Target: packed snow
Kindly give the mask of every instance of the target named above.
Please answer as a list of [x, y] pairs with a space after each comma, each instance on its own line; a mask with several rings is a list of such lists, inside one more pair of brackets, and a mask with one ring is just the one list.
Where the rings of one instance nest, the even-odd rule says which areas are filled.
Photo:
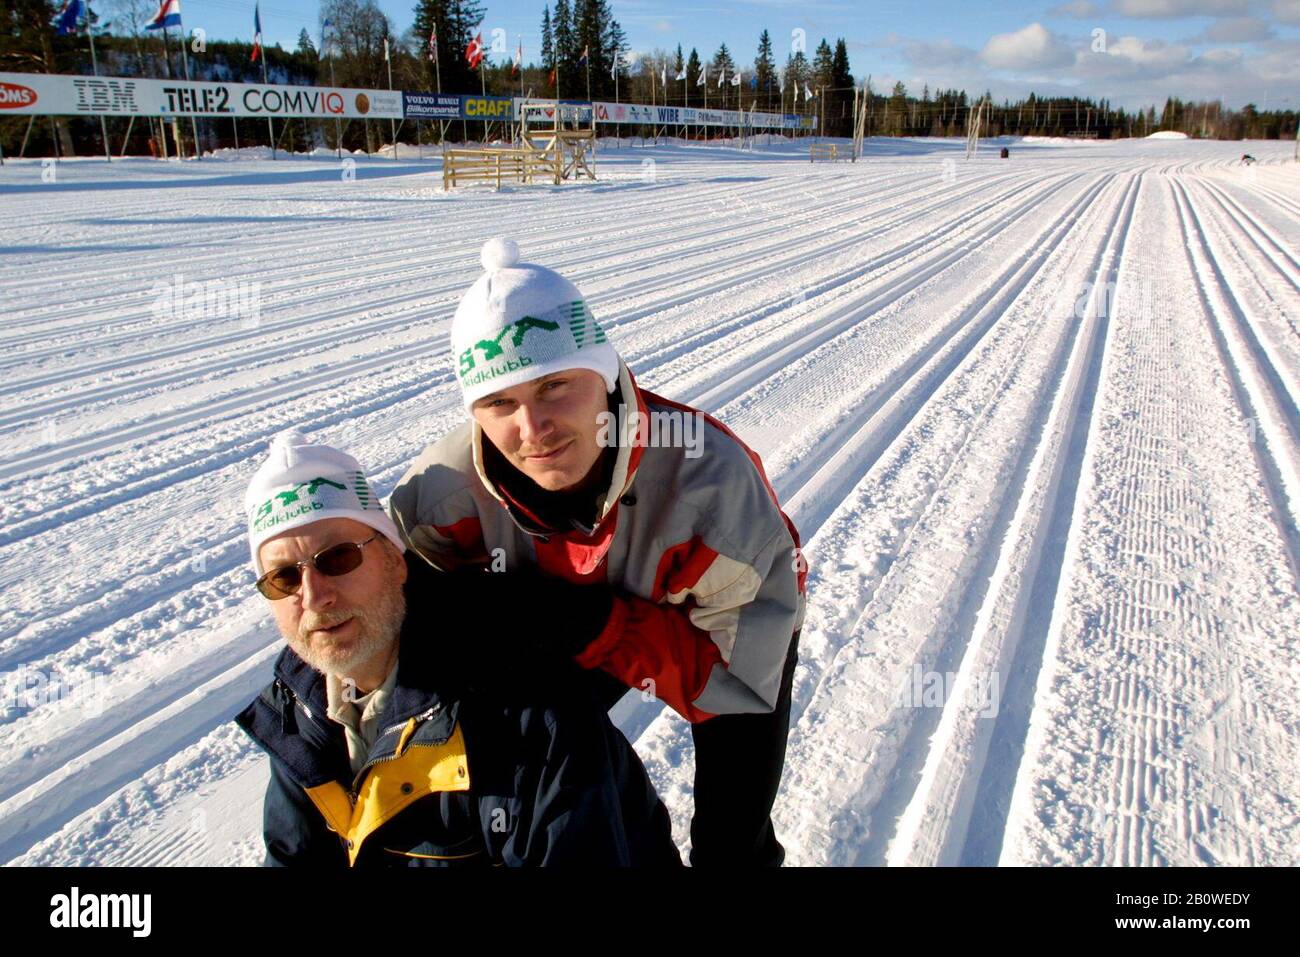
[[[773, 815], [790, 864], [1299, 864], [1300, 722], [1300, 170], [1289, 142], [987, 140], [968, 162], [963, 140], [872, 140], [862, 161], [810, 164], [806, 145], [764, 141], [751, 150], [681, 143], [601, 149], [595, 183], [442, 191], [437, 157], [402, 148], [398, 157], [221, 155], [200, 161], [7, 161], [0, 171], [3, 213], [0, 448], [0, 672], [7, 699], [0, 734], [0, 860], [18, 864], [258, 864], [267, 759], [229, 720], [266, 682], [281, 641], [249, 570], [242, 492], [274, 433], [293, 425], [354, 452], [385, 496], [419, 450], [462, 420], [445, 334], [457, 297], [477, 275], [480, 244], [498, 234], [576, 281], [644, 386], [715, 413], [758, 451], [807, 548], [810, 606], [800, 646], [786, 773]], [[614, 712], [673, 814], [676, 837], [687, 849], [693, 767], [688, 725], [632, 694]]]

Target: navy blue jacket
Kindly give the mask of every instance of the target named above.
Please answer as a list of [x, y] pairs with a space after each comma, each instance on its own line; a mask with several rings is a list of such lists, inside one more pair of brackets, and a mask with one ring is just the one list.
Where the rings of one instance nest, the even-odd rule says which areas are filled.
[[[352, 775], [343, 727], [326, 717], [325, 679], [286, 646], [276, 661], [273, 680], [235, 720], [271, 755], [271, 776], [263, 809], [267, 864], [321, 867], [508, 865], [681, 866], [667, 814], [630, 743], [610, 721], [580, 668], [570, 663], [504, 662], [499, 674], [488, 674], [456, 652], [470, 642], [480, 649], [496, 647], [481, 621], [506, 619], [500, 627], [528, 627], [507, 614], [478, 616], [473, 634], [456, 627], [450, 609], [464, 606], [463, 581], [408, 564], [413, 572], [406, 586], [408, 609], [401, 636], [396, 684], [380, 722], [381, 729], [359, 774]], [[504, 588], [491, 574], [473, 587]]]

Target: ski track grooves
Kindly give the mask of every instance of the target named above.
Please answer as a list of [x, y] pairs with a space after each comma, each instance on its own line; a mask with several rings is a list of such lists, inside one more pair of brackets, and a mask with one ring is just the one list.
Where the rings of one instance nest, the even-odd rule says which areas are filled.
[[[813, 599], [858, 580], [845, 605], [805, 628], [777, 826], [794, 863], [939, 865], [1015, 863], [1003, 841], [1025, 822], [1042, 746], [1031, 717], [1055, 662], [1086, 515], [1112, 359], [1111, 328], [1137, 213], [1157, 193], [1172, 203], [1211, 343], [1241, 416], [1259, 430], [1251, 448], [1293, 578], [1300, 580], [1300, 413], [1294, 398], [1300, 264], [1286, 228], [1300, 210], [1284, 193], [1294, 171], [1270, 162], [1242, 183], [1226, 151], [1158, 145], [1021, 155], [1015, 167], [988, 160], [941, 187], [934, 158], [892, 157], [881, 167], [768, 167], [760, 157], [736, 157], [734, 178], [709, 155], [663, 166], [663, 183], [599, 183], [590, 191], [474, 194], [472, 203], [396, 179], [371, 179], [352, 206], [314, 224], [307, 254], [291, 263], [274, 261], [283, 237], [260, 225], [236, 254], [224, 248], [251, 228], [223, 215], [248, 197], [222, 198], [179, 273], [260, 279], [267, 297], [256, 352], [233, 330], [204, 335], [202, 321], [159, 322], [117, 290], [131, 288], [111, 250], [54, 273], [0, 265], [0, 286], [18, 303], [2, 324], [0, 443], [12, 445], [33, 422], [75, 412], [86, 431], [0, 457], [0, 487], [43, 506], [17, 505], [0, 534], [0, 586], [22, 589], [29, 566], [70, 529], [90, 534], [90, 555], [114, 540], [94, 527], [99, 515], [136, 518], [144, 501], [158, 532], [181, 528], [201, 477], [236, 474], [284, 424], [266, 413], [316, 389], [311, 429], [326, 434], [359, 419], [411, 430], [449, 421], [457, 405], [445, 330], [472, 251], [510, 209], [525, 257], [569, 273], [593, 298], [638, 379], [656, 391], [760, 430], [767, 415], [798, 407], [804, 379], [841, 405], [810, 410], [766, 460], [783, 463], [768, 474], [812, 561]], [[22, 858], [86, 814], [103, 810], [175, 756], [213, 753], [206, 740], [256, 694], [280, 645], [260, 603], [240, 597], [248, 559], [241, 528], [219, 521], [204, 531], [201, 568], [183, 566], [191, 552], [179, 541], [142, 556], [129, 577], [79, 578], [38, 606], [25, 599], [0, 617], [0, 668], [99, 661], [134, 615], [142, 628], [114, 662], [111, 709], [92, 717], [50, 706], [0, 721], [11, 758], [0, 770], [0, 862]], [[636, 744], [682, 835], [692, 790], [689, 726], [630, 694], [614, 709], [615, 722]], [[1127, 803], [1108, 862], [1150, 863], [1149, 831], [1128, 807], [1144, 763], [1131, 753], [1117, 764], [1114, 786]], [[455, 236], [391, 263], [378, 254], [394, 233], [395, 209], [434, 210], [432, 234], [455, 209]], [[911, 665], [956, 676], [942, 708], [888, 707], [884, 676]], [[144, 226], [125, 241], [148, 241], [178, 213], [163, 200], [131, 192], [105, 215]], [[162, 829], [117, 849], [138, 864], [194, 855], [180, 834]], [[385, 441], [367, 463], [382, 494], [404, 470], [410, 443]], [[1078, 317], [1048, 313], [1038, 295], [1076, 279], [1093, 285]], [[308, 221], [329, 207], [324, 188], [300, 181], [283, 189]], [[1001, 710], [981, 721], [980, 677], [1002, 676]], [[178, 662], [165, 626], [171, 608], [193, 656], [159, 672], [152, 661]], [[38, 244], [68, 243], [78, 227], [57, 219]], [[926, 296], [961, 295], [925, 325]], [[231, 808], [241, 782], [217, 781], [217, 807]], [[705, 377], [690, 358], [726, 339]], [[348, 256], [320, 255], [348, 236]], [[877, 521], [870, 513], [875, 496], [892, 511]], [[875, 549], [878, 567], [853, 573]], [[582, 221], [583, 245], [565, 232]], [[889, 528], [888, 545], [866, 539]]]

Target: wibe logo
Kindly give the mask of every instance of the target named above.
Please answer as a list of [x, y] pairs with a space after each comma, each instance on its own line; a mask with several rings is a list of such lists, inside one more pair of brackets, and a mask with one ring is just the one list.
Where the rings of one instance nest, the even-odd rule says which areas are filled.
[[151, 931], [151, 894], [80, 894], [78, 887], [73, 886], [69, 894], [56, 894], [51, 899], [50, 925], [55, 928], [130, 928], [134, 937], [148, 937]]

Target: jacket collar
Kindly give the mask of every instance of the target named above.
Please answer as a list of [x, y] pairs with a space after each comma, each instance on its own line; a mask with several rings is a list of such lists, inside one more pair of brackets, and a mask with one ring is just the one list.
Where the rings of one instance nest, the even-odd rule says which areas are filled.
[[[635, 408], [642, 418], [648, 416], [648, 408], [643, 394], [626, 364], [620, 356], [618, 384], [620, 419], [616, 426], [620, 427], [617, 454], [609, 486], [600, 495], [597, 520], [592, 533], [605, 524], [621, 497], [630, 489], [645, 450], [643, 445], [630, 440], [636, 433], [624, 410]], [[528, 534], [538, 535], [536, 517], [530, 515], [501, 487], [488, 476], [485, 465], [483, 451], [484, 434], [477, 420], [471, 419], [471, 438], [474, 468], [482, 485], [509, 513], [519, 527]]]

